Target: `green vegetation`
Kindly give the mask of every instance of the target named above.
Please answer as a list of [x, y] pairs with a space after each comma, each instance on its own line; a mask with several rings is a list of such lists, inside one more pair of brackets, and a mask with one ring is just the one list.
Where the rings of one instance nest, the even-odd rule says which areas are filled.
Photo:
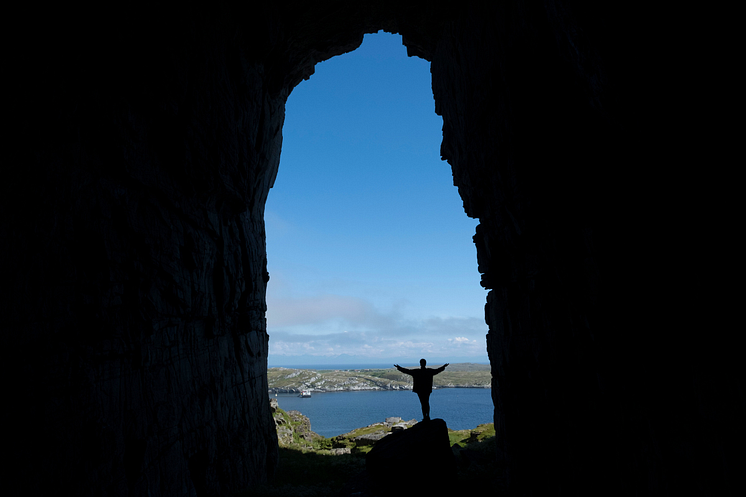
[[[373, 447], [372, 442], [357, 439], [362, 436], [389, 433], [393, 424], [378, 423], [329, 439], [312, 432], [307, 418], [296, 411], [287, 412], [272, 404], [280, 441], [280, 464], [273, 478], [267, 483], [240, 494], [241, 497], [324, 497], [337, 495], [347, 484], [358, 483], [365, 466], [365, 454]], [[457, 486], [466, 495], [488, 491], [492, 494], [503, 491], [496, 461], [495, 436], [494, 424], [482, 424], [471, 430], [449, 430], [449, 438], [457, 463]], [[349, 449], [349, 453], [335, 454], [341, 449]], [[413, 421], [402, 423], [414, 425]]]
[[[446, 371], [455, 372], [485, 372], [489, 373], [491, 370], [491, 366], [488, 364], [466, 363], [454, 363], [456, 364], [451, 364], [447, 367]], [[434, 367], [438, 367], [441, 365], [435, 365]]]
[[[298, 391], [302, 389], [311, 389], [317, 391], [374, 390], [408, 389], [412, 387], [412, 378], [408, 375], [401, 373], [394, 368], [386, 369], [340, 370], [313, 370], [282, 368], [268, 368], [268, 375], [269, 390], [274, 392], [291, 391]], [[448, 387], [469, 387], [486, 388], [491, 386], [491, 374], [489, 365], [466, 363], [450, 365], [445, 371], [434, 377], [434, 386], [443, 388]]]
[[331, 448], [329, 440], [322, 436], [317, 434], [311, 430], [310, 421], [307, 417], [296, 411], [292, 411], [288, 412], [280, 408], [276, 403], [272, 403], [273, 416], [277, 430], [278, 440], [280, 447], [286, 447], [293, 450], [306, 450], [317, 451]]
[[449, 438], [451, 446], [457, 444], [464, 446], [478, 442], [483, 442], [495, 436], [494, 423], [479, 424], [475, 430], [453, 430], [449, 429]]
[[[299, 451], [310, 451], [324, 455], [331, 455], [334, 449], [349, 449], [350, 453], [365, 454], [372, 448], [372, 442], [368, 440], [361, 440], [358, 438], [377, 434], [382, 437], [391, 432], [393, 424], [379, 423], [356, 429], [348, 433], [331, 438], [326, 438], [311, 431], [309, 419], [296, 411], [287, 412], [272, 402], [273, 415], [277, 429], [279, 447]], [[401, 421], [408, 426], [414, 425], [417, 421]]]

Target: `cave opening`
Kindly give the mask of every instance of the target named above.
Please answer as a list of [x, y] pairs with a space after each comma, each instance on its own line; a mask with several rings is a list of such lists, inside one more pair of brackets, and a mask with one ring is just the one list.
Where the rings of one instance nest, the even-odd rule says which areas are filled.
[[[485, 309], [499, 457], [512, 495], [736, 495], [739, 441], [743, 439], [743, 386], [731, 326], [721, 326], [721, 285], [712, 266], [727, 243], [708, 235], [727, 219], [716, 174], [679, 175], [678, 166], [696, 160], [691, 144], [708, 144], [703, 135], [671, 148], [699, 128], [678, 117], [697, 109], [689, 103], [723, 91], [690, 84], [703, 75], [674, 41], [692, 38], [668, 31], [670, 15], [626, 4], [621, 7], [559, 0], [543, 4], [524, 2], [221, 2], [96, 11], [97, 23], [77, 9], [23, 13], [14, 17], [19, 50], [11, 50], [11, 128], [2, 209], [5, 350], [12, 354], [10, 427], [24, 435], [12, 441], [11, 482], [22, 494], [71, 493], [78, 495], [195, 494], [198, 487], [219, 495], [264, 481], [276, 466], [277, 444], [267, 396], [266, 263], [264, 205], [278, 165], [286, 98], [319, 61], [354, 49], [363, 33], [381, 27], [404, 34], [409, 52], [430, 60], [437, 111], [444, 119], [442, 155], [448, 159], [468, 216], [481, 219], [474, 239], [483, 286], [490, 289]], [[679, 59], [682, 74], [666, 74]]]
[[485, 291], [479, 286], [473, 237], [477, 221], [466, 216], [448, 164], [439, 157], [443, 121], [434, 111], [429, 61], [407, 55], [400, 36], [382, 32], [366, 35], [361, 48], [316, 65], [314, 76], [294, 89], [286, 106], [282, 152], [277, 180], [268, 197], [265, 214], [268, 260], [267, 326], [270, 337], [269, 366], [373, 365], [390, 368], [393, 362], [415, 365], [421, 356], [432, 362], [488, 362], [484, 340], [487, 329], [483, 315]]

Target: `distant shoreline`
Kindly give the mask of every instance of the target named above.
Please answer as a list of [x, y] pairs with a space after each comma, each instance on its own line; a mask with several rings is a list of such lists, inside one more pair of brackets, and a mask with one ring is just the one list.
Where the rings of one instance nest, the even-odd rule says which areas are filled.
[[[332, 390], [316, 389], [312, 388], [308, 389], [304, 388], [269, 388], [268, 391], [269, 395], [276, 394], [281, 394], [290, 395], [299, 394], [303, 390], [308, 390], [315, 394], [338, 393], [346, 393], [362, 391], [407, 391], [411, 392], [412, 388], [360, 387], [362, 388], [340, 389]], [[472, 385], [442, 386], [434, 386], [432, 390], [445, 389], [457, 389], [461, 388], [466, 389], [491, 389], [491, 385]]]
[[[296, 369], [321, 371], [336, 370], [344, 371], [361, 370], [372, 370], [391, 369], [394, 363], [369, 363], [347, 364], [339, 364], [333, 363], [331, 364], [315, 364], [293, 365], [268, 365], [268, 369], [275, 368]], [[399, 365], [408, 368], [418, 368], [420, 363], [412, 363], [398, 362]], [[472, 364], [490, 367], [488, 362], [466, 362], [453, 364]], [[436, 367], [442, 365], [442, 363], [433, 362], [427, 367]]]
[[[280, 367], [268, 368], [267, 374], [269, 393], [298, 393], [302, 391], [318, 392], [408, 390], [412, 391], [412, 377], [399, 371], [392, 367], [384, 368], [371, 368], [359, 367], [369, 365], [358, 365], [352, 369], [331, 368], [325, 369], [311, 369]], [[491, 388], [491, 370], [489, 365], [474, 363], [458, 363], [451, 365], [433, 378], [434, 388]]]

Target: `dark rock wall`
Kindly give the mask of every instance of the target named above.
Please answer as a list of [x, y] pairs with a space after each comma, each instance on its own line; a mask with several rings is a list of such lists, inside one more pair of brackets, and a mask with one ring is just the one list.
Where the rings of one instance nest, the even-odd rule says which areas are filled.
[[264, 203], [278, 167], [286, 91], [268, 92], [265, 56], [272, 45], [271, 14], [252, 11], [187, 8], [186, 12], [153, 9], [111, 13], [95, 23], [83, 12], [51, 19], [49, 24], [29, 27], [31, 48], [18, 63], [24, 73], [17, 149], [3, 183], [3, 283], [10, 291], [3, 308], [7, 352], [20, 363], [14, 376], [12, 431], [21, 431], [20, 445], [11, 452], [23, 471], [13, 475], [23, 494], [116, 495], [217, 495], [262, 481], [277, 463], [277, 440], [267, 395], [266, 266]]
[[[643, 17], [635, 7], [612, 9], [573, 2], [494, 2], [488, 6], [467, 6], [449, 18], [431, 56], [436, 110], [444, 119], [442, 154], [450, 163], [468, 215], [481, 219], [474, 238], [483, 285], [490, 290], [485, 309], [489, 331], [487, 346], [492, 367], [498, 449], [508, 487], [518, 495], [675, 495], [679, 494], [726, 495], [735, 492], [736, 448], [744, 433], [737, 418], [744, 413], [743, 384], [737, 372], [739, 360], [722, 345], [733, 340], [711, 315], [717, 287], [681, 270], [705, 252], [678, 230], [689, 214], [690, 199], [678, 194], [698, 188], [673, 179], [670, 163], [686, 162], [666, 135], [683, 133], [667, 103], [680, 83], [668, 69], [671, 56], [661, 57], [658, 46], [667, 27], [651, 10]], [[697, 285], [714, 290], [712, 295], [688, 295]], [[700, 319], [700, 309], [711, 316]]]
[[509, 491], [516, 495], [675, 495], [693, 489], [703, 495], [727, 495], [737, 467], [728, 454], [743, 439], [744, 395], [736, 361], [727, 360], [728, 337], [708, 328], [710, 340], [693, 340], [694, 315], [677, 306], [684, 287], [677, 270], [682, 234], [673, 229], [668, 169], [654, 152], [659, 89], [653, 38], [634, 7], [611, 8], [567, 2], [457, 2], [435, 6], [422, 2], [234, 2], [125, 9], [109, 12], [70, 8], [19, 15], [18, 46], [9, 64], [15, 89], [9, 121], [15, 123], [2, 184], [2, 275], [6, 365], [10, 364], [11, 429], [25, 434], [8, 472], [22, 493], [218, 495], [264, 480], [277, 462], [277, 441], [267, 397], [265, 299], [267, 281], [263, 207], [278, 168], [285, 98], [319, 61], [357, 48], [364, 33], [384, 29], [402, 34], [410, 54], [431, 60], [436, 110], [444, 119], [442, 156], [450, 162], [467, 214], [481, 219], [475, 238], [482, 284], [490, 290], [486, 308], [500, 468]]
[[[443, 156], [450, 162], [468, 214], [481, 220], [474, 238], [483, 285], [490, 290], [485, 311], [490, 331], [486, 341], [492, 367], [497, 439], [508, 485], [526, 495], [577, 495], [598, 491], [631, 494], [645, 487], [630, 470], [639, 447], [625, 447], [622, 458], [598, 456], [618, 451], [627, 429], [617, 406], [609, 404], [608, 368], [617, 355], [604, 348], [603, 336], [620, 332], [613, 324], [620, 316], [616, 300], [627, 281], [610, 279], [608, 267], [620, 247], [608, 247], [607, 230], [622, 229], [609, 202], [619, 202], [620, 186], [609, 173], [621, 167], [626, 153], [618, 151], [623, 130], [608, 120], [604, 69], [590, 34], [581, 30], [572, 11], [561, 4], [529, 5], [516, 2], [468, 12], [451, 22], [433, 57], [433, 85], [437, 103], [436, 111], [444, 116]], [[653, 476], [650, 483], [660, 486], [659, 475]]]
[[669, 69], [670, 55], [660, 57], [660, 37], [672, 36], [654, 10], [642, 15], [636, 7], [610, 9], [571, 2], [494, 2], [487, 6], [466, 6], [448, 19], [431, 55], [436, 111], [444, 117], [442, 154], [450, 163], [468, 215], [481, 219], [474, 238], [483, 285], [490, 290], [485, 309], [489, 332], [486, 343], [492, 367], [498, 449], [508, 487], [517, 495], [723, 495], [736, 494], [737, 447], [745, 432], [737, 420], [744, 412], [743, 383], [738, 372], [739, 359], [723, 345], [734, 340], [714, 316], [718, 285], [683, 269], [703, 262], [704, 250], [680, 226], [703, 215], [701, 202], [690, 214], [691, 194], [708, 181], [695, 187], [672, 172], [671, 165], [695, 160], [695, 147], [676, 148], [667, 135], [686, 133], [682, 122], [673, 122], [679, 112], [667, 106], [682, 83]]

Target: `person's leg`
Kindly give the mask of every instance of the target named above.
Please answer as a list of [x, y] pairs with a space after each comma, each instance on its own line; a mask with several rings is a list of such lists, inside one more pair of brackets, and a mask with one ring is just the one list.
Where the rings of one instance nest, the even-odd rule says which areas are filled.
[[420, 400], [423, 416], [423, 420], [429, 420], [429, 415], [430, 411], [429, 400], [430, 393], [423, 393], [421, 392], [417, 394]]

